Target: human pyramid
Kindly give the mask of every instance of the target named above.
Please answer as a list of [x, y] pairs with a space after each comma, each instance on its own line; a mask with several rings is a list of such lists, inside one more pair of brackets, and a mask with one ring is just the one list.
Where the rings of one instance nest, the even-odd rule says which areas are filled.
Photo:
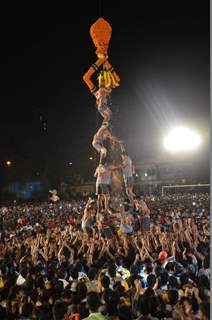
[[[90, 27], [90, 34], [96, 48], [97, 61], [90, 67], [83, 77], [91, 92], [96, 97], [96, 106], [103, 119], [102, 125], [95, 134], [93, 138], [92, 145], [99, 154], [99, 164], [94, 175], [96, 178], [96, 194], [98, 195], [97, 208], [97, 214], [103, 206], [105, 211], [110, 213], [109, 205], [111, 184], [111, 173], [121, 169], [122, 171], [126, 194], [132, 204], [134, 199], [133, 188], [133, 168], [132, 161], [126, 152], [122, 141], [121, 141], [114, 136], [112, 132], [111, 121], [112, 116], [111, 103], [111, 94], [112, 90], [119, 86], [120, 78], [108, 60], [108, 47], [112, 32], [112, 28], [108, 22], [102, 18], [100, 18]], [[122, 163], [119, 165], [109, 165], [107, 157], [108, 153], [108, 150], [105, 145], [106, 140], [111, 145], [118, 144], [120, 148], [121, 152]], [[96, 81], [96, 85], [90, 78], [97, 74]]]

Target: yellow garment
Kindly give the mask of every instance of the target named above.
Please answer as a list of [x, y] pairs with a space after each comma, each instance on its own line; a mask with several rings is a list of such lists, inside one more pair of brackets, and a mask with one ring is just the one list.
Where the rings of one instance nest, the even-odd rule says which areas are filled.
[[131, 302], [129, 298], [121, 298], [121, 302], [126, 305], [129, 306], [131, 306]]
[[183, 290], [181, 288], [180, 290], [179, 288], [178, 293], [180, 297], [184, 297], [185, 294]]
[[38, 300], [35, 305], [38, 307], [42, 306], [42, 302]]
[[[125, 278], [125, 279], [130, 277], [131, 275], [129, 270], [123, 267], [122, 268], [121, 272], [122, 270], [122, 274], [124, 274]], [[120, 271], [118, 271], [119, 273], [120, 275]]]
[[4, 282], [2, 277], [0, 277], [0, 289], [4, 287]]
[[167, 291], [162, 291], [160, 294], [160, 295], [162, 298], [164, 302], [165, 303], [169, 303], [169, 300]]

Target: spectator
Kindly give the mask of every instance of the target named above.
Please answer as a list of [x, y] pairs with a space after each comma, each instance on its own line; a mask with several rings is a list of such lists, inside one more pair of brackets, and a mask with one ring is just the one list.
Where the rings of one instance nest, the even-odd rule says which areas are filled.
[[97, 293], [95, 292], [90, 292], [87, 297], [87, 302], [90, 313], [90, 315], [84, 319], [87, 320], [107, 320], [107, 319], [103, 314], [98, 311], [101, 304], [100, 303], [99, 297]]
[[[149, 231], [141, 233], [137, 225], [138, 217], [143, 214], [134, 208], [125, 210], [125, 214], [130, 220], [131, 232], [119, 232], [121, 223], [129, 220], [123, 220], [122, 212], [109, 214], [104, 213], [102, 222], [106, 223], [107, 232], [98, 228], [99, 217], [96, 213], [96, 202], [89, 203], [87, 198], [51, 204], [47, 203], [6, 206], [0, 208], [1, 221], [0, 266], [0, 319], [27, 319], [44, 320], [69, 318], [74, 315], [83, 319], [108, 319], [112, 320], [131, 319], [209, 319], [210, 285], [209, 194], [195, 194], [196, 205], [193, 209], [193, 194], [175, 194], [162, 196], [144, 197], [145, 202], [151, 213]], [[92, 216], [92, 222], [84, 228], [81, 222]], [[200, 212], [197, 208], [201, 208], [201, 224], [199, 218]], [[114, 223], [113, 214], [117, 217]], [[20, 218], [25, 223], [20, 223]]]

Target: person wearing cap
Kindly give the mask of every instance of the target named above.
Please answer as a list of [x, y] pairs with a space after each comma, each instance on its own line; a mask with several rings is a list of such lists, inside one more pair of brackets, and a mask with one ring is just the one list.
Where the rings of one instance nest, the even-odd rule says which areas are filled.
[[168, 257], [168, 253], [164, 250], [163, 250], [159, 253], [158, 258], [158, 259], [161, 263], [163, 267], [164, 268], [165, 268], [168, 262], [175, 261], [175, 257], [173, 256]]
[[160, 261], [164, 268], [165, 268], [165, 267], [168, 262], [168, 255], [166, 251], [161, 251], [158, 256], [158, 260]]

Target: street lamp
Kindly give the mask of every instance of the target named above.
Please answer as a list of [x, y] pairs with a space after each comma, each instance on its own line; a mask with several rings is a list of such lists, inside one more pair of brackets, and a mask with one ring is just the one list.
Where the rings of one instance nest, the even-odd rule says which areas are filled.
[[9, 168], [10, 167], [12, 163], [9, 159], [8, 161], [7, 159], [6, 164]]

